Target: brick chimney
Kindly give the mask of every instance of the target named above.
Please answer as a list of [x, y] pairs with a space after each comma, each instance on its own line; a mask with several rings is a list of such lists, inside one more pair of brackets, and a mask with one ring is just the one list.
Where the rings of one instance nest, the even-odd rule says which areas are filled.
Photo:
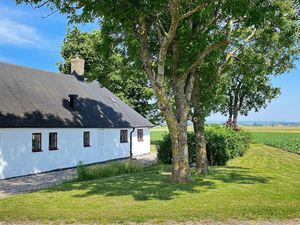
[[80, 58], [78, 54], [76, 54], [75, 58], [71, 59], [71, 74], [77, 76], [83, 76], [84, 72], [84, 68], [85, 60]]

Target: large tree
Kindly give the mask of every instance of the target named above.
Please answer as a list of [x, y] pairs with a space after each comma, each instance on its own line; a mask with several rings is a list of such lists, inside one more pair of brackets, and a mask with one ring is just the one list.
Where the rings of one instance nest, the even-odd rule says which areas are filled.
[[148, 118], [152, 123], [157, 124], [161, 122], [161, 117], [153, 100], [154, 95], [150, 84], [141, 68], [137, 68], [130, 63], [119, 53], [117, 48], [110, 49], [110, 54], [103, 50], [103, 42], [100, 30], [95, 30], [91, 32], [81, 32], [77, 26], [68, 30], [63, 42], [61, 49], [61, 55], [63, 60], [58, 63], [60, 72], [67, 74], [70, 74], [71, 66], [71, 59], [78, 54], [85, 60], [85, 72], [84, 76], [89, 80], [93, 80], [97, 79], [100, 83], [111, 91], [142, 115]]
[[[232, 24], [232, 20], [228, 17], [220, 27], [220, 34], [211, 44], [203, 49], [200, 45], [196, 50], [197, 54], [190, 58], [190, 62], [181, 71], [177, 70], [176, 61], [172, 61], [171, 57], [176, 58], [176, 40], [180, 38], [183, 40], [185, 36], [182, 37], [177, 34], [178, 29], [190, 29], [188, 20], [196, 13], [200, 12], [214, 3], [203, 1], [198, 1], [182, 2], [179, 0], [173, 0], [167, 1], [163, 0], [149, 1], [108, 1], [86, 1], [82, 0], [74, 1], [70, 1], [52, 0], [48, 1], [32, 0], [19, 0], [18, 2], [36, 3], [36, 7], [47, 5], [53, 9], [55, 8], [64, 13], [68, 14], [71, 21], [82, 22], [87, 22], [96, 19], [101, 19], [102, 34], [106, 36], [105, 42], [111, 44], [111, 43], [123, 50], [124, 56], [135, 59], [136, 62], [142, 65], [150, 81], [160, 109], [168, 126], [172, 142], [173, 167], [171, 181], [176, 182], [188, 182], [191, 178], [189, 170], [187, 136], [187, 124], [190, 107], [190, 100], [193, 87], [194, 78], [192, 71], [198, 67], [206, 56], [213, 50], [221, 47], [227, 44]], [[165, 88], [166, 74], [170, 74], [172, 81], [170, 85], [172, 94], [175, 102], [174, 107], [169, 101], [169, 96]], [[173, 53], [169, 54], [172, 48]]]
[[271, 28], [269, 24], [257, 29], [253, 39], [234, 54], [234, 63], [228, 64], [228, 69], [225, 73], [228, 83], [225, 93], [226, 100], [219, 107], [219, 111], [223, 114], [228, 116], [230, 124], [236, 125], [237, 121], [238, 115], [242, 115], [247, 116], [251, 110], [256, 111], [266, 107], [269, 102], [280, 94], [280, 89], [272, 86], [271, 78], [288, 71], [294, 67], [294, 63], [300, 53], [299, 44], [300, 46], [299, 21], [299, 16], [292, 8], [283, 5], [279, 12], [282, 16], [274, 21]]
[[[46, 5], [68, 15], [71, 22], [88, 22], [96, 19], [100, 20], [106, 46], [116, 46], [121, 50], [124, 57], [129, 58], [131, 62], [142, 65], [151, 85], [157, 100], [157, 103], [168, 126], [172, 142], [173, 167], [171, 181], [178, 182], [186, 182], [190, 180], [187, 143], [187, 122], [189, 117], [191, 97], [195, 81], [198, 77], [195, 72], [212, 52], [226, 48], [230, 42], [232, 30], [238, 35], [240, 29], [249, 28], [260, 25], [267, 17], [275, 17], [277, 13], [274, 9], [276, 1], [246, 0], [221, 0], [217, 1], [201, 0], [182, 1], [178, 0], [127, 1], [121, 0], [99, 0], [95, 1], [79, 0], [17, 0], [17, 2], [34, 3], [36, 8]], [[222, 10], [216, 17], [219, 6]], [[212, 23], [214, 29], [208, 29]], [[194, 35], [195, 31], [200, 35]], [[174, 99], [174, 105], [170, 100]]]
[[266, 108], [268, 103], [275, 98], [279, 96], [280, 92], [280, 89], [276, 87], [273, 87], [270, 81], [270, 76], [263, 75], [259, 74], [248, 73], [244, 74], [239, 74], [237, 71], [233, 74], [228, 74], [230, 82], [226, 91], [226, 101], [220, 105], [220, 110], [223, 115], [228, 115], [228, 124], [233, 127], [237, 127], [237, 121], [238, 115], [242, 115], [247, 116], [251, 110], [258, 112], [262, 108]]
[[[271, 76], [281, 74], [292, 68], [299, 53], [299, 4], [295, 1], [266, 1], [257, 8], [257, 12], [254, 11], [245, 17], [242, 17], [238, 24], [241, 28], [236, 32], [232, 32], [230, 45], [223, 52], [219, 51], [207, 57], [201, 67], [197, 69], [198, 77], [194, 84], [194, 89], [192, 97], [193, 113], [192, 119], [193, 121], [195, 134], [197, 171], [204, 174], [208, 172], [204, 132], [204, 125], [205, 117], [209, 115], [214, 111], [221, 111], [227, 114], [232, 108], [236, 116], [238, 111], [245, 116], [251, 108], [257, 110], [266, 106], [267, 102], [279, 94], [279, 89], [271, 86], [269, 82]], [[219, 15], [224, 10], [221, 3], [216, 9], [214, 22], [209, 24], [212, 26], [218, 21]], [[236, 92], [235, 101], [230, 101], [229, 92]], [[248, 23], [249, 16], [252, 26], [245, 26], [244, 23]], [[238, 11], [248, 10], [249, 9], [240, 9], [233, 7]], [[251, 20], [251, 14], [257, 17]], [[234, 1], [232, 7], [238, 1]], [[210, 26], [210, 30], [215, 29]], [[240, 84], [235, 84], [236, 80]], [[246, 8], [250, 5], [245, 5]]]

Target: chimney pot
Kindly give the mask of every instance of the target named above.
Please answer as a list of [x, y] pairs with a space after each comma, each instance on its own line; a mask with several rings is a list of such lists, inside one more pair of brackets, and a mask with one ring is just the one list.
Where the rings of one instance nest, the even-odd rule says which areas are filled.
[[77, 76], [83, 76], [84, 72], [84, 68], [85, 60], [80, 58], [77, 53], [75, 57], [76, 58], [71, 59], [71, 74]]
[[75, 110], [76, 104], [76, 102], [78, 95], [74, 94], [70, 94], [69, 96], [70, 100], [69, 103], [70, 101], [70, 106], [72, 110]]

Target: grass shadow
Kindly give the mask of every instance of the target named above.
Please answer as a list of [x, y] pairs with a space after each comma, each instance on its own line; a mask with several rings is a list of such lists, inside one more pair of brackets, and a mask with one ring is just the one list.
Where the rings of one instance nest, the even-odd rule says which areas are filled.
[[227, 166], [225, 167], [214, 167], [210, 170], [212, 170], [210, 174], [210, 179], [218, 181], [222, 181], [224, 183], [232, 183], [245, 184], [268, 183], [272, 178], [270, 177], [253, 175], [253, 174], [252, 170], [248, 168], [231, 166]]
[[164, 172], [161, 171], [161, 166], [152, 166], [144, 172], [124, 175], [102, 179], [82, 182], [68, 182], [58, 186], [42, 190], [44, 192], [58, 192], [79, 190], [72, 196], [76, 198], [81, 198], [98, 195], [108, 196], [126, 196], [131, 195], [136, 201], [157, 200], [170, 200], [179, 195], [186, 193], [197, 193], [209, 191], [209, 190], [218, 188], [217, 182], [247, 184], [266, 183], [272, 178], [251, 175], [251, 171], [246, 168], [239, 168], [237, 167], [233, 168], [219, 167], [211, 168], [211, 171], [209, 175], [204, 177], [203, 176], [195, 175], [193, 181], [187, 184], [172, 184], [168, 182], [171, 169], [170, 165], [164, 166]]

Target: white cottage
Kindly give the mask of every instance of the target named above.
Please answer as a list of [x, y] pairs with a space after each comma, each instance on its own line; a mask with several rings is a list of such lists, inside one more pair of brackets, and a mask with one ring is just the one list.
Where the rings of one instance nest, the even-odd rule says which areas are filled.
[[97, 82], [87, 82], [83, 79], [84, 63], [82, 59], [77, 58], [72, 61], [72, 75], [66, 75], [48, 72], [4, 63], [0, 63], [0, 179], [8, 178], [54, 170], [75, 167], [79, 161], [90, 164], [116, 159], [120, 159], [150, 153], [150, 129], [153, 125], [147, 120], [123, 102], [117, 97]]

